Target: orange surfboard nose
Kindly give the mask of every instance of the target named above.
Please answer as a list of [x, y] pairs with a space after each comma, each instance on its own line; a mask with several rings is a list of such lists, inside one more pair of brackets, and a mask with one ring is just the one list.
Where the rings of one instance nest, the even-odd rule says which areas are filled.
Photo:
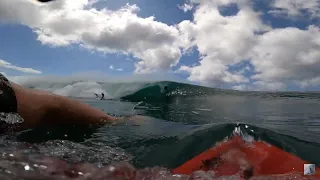
[[[309, 163], [292, 154], [284, 151], [274, 146], [259, 141], [255, 141], [248, 143], [238, 136], [234, 136], [231, 140], [219, 144], [214, 147], [207, 150], [195, 157], [178, 167], [172, 170], [173, 173], [178, 174], [191, 174], [195, 171], [202, 170], [206, 171], [210, 170], [214, 171], [217, 177], [222, 176], [236, 175], [237, 173], [240, 177], [247, 178], [253, 176], [278, 175], [283, 174], [298, 174], [303, 175], [304, 171], [304, 164], [309, 164]], [[320, 177], [320, 169], [316, 167], [316, 173], [313, 177]]]

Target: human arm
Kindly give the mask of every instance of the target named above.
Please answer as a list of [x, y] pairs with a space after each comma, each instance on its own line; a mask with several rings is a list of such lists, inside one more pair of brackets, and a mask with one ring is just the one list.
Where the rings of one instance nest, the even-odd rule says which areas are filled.
[[103, 112], [84, 103], [65, 97], [53, 94], [45, 91], [39, 90], [28, 89], [14, 83], [10, 82], [15, 93], [17, 101], [18, 111], [19, 115], [24, 119], [23, 128], [30, 128], [35, 127], [39, 125], [60, 124], [97, 124], [115, 122], [117, 118], [110, 116]]

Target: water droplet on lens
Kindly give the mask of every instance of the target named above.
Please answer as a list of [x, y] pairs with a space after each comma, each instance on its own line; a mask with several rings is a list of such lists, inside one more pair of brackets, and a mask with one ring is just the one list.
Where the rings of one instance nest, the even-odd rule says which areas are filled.
[[115, 167], [111, 166], [109, 167], [109, 171], [111, 171], [111, 172], [115, 170]]
[[25, 165], [27, 166], [24, 166], [24, 168], [26, 171], [30, 170], [30, 166], [29, 165]]

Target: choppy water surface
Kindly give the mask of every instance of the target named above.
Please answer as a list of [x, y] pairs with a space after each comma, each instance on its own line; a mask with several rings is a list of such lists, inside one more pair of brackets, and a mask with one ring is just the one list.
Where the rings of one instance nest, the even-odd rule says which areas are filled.
[[[210, 179], [214, 178], [214, 173], [196, 172], [192, 176], [171, 175], [170, 170], [209, 148], [233, 134], [235, 129], [240, 129], [240, 132], [248, 137], [268, 142], [296, 155], [305, 160], [320, 166], [320, 93], [272, 93], [227, 91], [169, 82], [126, 84], [106, 84], [95, 82], [74, 82], [68, 84], [53, 84], [27, 85], [33, 88], [43, 89], [63, 95], [71, 96], [101, 109], [111, 114], [120, 115], [127, 115], [140, 114], [148, 117], [138, 121], [125, 121], [117, 124], [100, 127], [67, 126], [61, 127], [43, 127], [1, 137], [0, 179], [113, 179], [120, 176], [139, 179], [196, 179], [200, 177]], [[112, 100], [96, 100], [93, 93], [101, 93], [103, 92]], [[293, 174], [285, 177], [293, 179], [298, 176]], [[236, 175], [226, 179], [240, 179]], [[164, 86], [168, 86], [168, 90], [164, 90]], [[301, 179], [306, 177], [297, 177]]]

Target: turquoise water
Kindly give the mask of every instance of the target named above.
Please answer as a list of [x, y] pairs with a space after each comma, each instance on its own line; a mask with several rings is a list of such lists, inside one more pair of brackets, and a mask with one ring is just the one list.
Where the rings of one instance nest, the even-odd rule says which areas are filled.
[[[90, 82], [71, 82], [73, 83], [57, 84], [28, 85], [29, 87], [48, 90], [55, 93], [72, 97], [103, 110], [111, 115], [141, 115], [146, 116], [143, 120], [137, 121], [133, 120], [120, 122], [117, 124], [100, 127], [76, 127], [72, 126], [66, 127], [42, 127], [3, 137], [3, 152], [10, 152], [19, 148], [27, 156], [35, 154], [42, 156], [56, 157], [71, 163], [85, 162], [101, 167], [119, 162], [126, 161], [137, 168], [143, 168], [159, 166], [170, 169], [178, 166], [189, 159], [219, 142], [232, 135], [236, 128], [240, 129], [242, 134], [246, 137], [262, 140], [279, 147], [298, 156], [303, 159], [320, 166], [320, 101], [320, 94], [312, 93], [280, 92], [276, 93], [258, 92], [244, 92], [215, 89], [171, 82], [129, 83], [113, 83]], [[93, 92], [97, 93], [104, 92], [110, 100], [98, 100], [94, 98]], [[168, 89], [164, 90], [165, 85]]]

